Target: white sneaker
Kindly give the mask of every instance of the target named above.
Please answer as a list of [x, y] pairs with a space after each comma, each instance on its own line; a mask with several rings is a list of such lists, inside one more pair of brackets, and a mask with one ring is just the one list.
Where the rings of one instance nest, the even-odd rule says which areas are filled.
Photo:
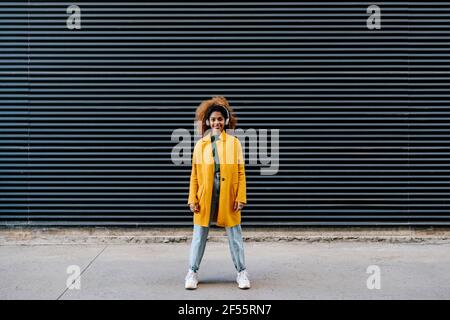
[[240, 289], [249, 289], [250, 287], [250, 282], [248, 278], [248, 274], [246, 270], [242, 270], [244, 271], [238, 272], [237, 277], [237, 282]]
[[198, 274], [192, 270], [190, 269], [187, 274], [185, 278], [185, 289], [196, 289], [198, 284]]

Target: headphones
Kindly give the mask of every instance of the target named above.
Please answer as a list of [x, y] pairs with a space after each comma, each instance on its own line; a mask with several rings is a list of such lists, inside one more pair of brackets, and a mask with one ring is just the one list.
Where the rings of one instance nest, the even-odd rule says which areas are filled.
[[[210, 108], [212, 108], [217, 106], [222, 108], [226, 111], [227, 117], [225, 121], [225, 125], [228, 125], [229, 123], [229, 119], [230, 117], [229, 112], [227, 108], [221, 105], [215, 105]], [[210, 125], [209, 120], [209, 119], [206, 119], [206, 125], [208, 126]], [[207, 117], [209, 118], [209, 116]]]

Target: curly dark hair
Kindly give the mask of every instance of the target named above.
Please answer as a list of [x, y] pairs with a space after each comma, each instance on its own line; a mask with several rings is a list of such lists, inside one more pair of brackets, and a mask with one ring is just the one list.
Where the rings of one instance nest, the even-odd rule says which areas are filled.
[[[196, 121], [197, 119], [199, 133], [203, 136], [205, 132], [210, 128], [206, 125], [206, 121], [211, 113], [216, 110], [215, 106], [222, 106], [227, 109], [230, 116], [229, 123], [224, 129], [235, 129], [237, 122], [237, 118], [227, 99], [223, 96], [215, 96], [210, 99], [202, 101], [198, 107], [196, 111]], [[220, 108], [218, 111], [222, 111]], [[226, 114], [223, 115], [226, 117]]]

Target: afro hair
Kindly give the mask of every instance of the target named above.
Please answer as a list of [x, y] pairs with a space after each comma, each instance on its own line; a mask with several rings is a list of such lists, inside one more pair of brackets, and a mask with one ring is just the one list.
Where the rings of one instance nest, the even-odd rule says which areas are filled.
[[203, 136], [205, 132], [209, 129], [206, 123], [207, 117], [211, 108], [217, 105], [223, 106], [227, 109], [230, 116], [229, 124], [225, 126], [225, 129], [235, 129], [237, 122], [237, 118], [234, 113], [233, 110], [229, 104], [228, 100], [223, 96], [215, 96], [210, 99], [202, 101], [197, 108], [196, 113], [196, 119], [198, 126], [199, 133]]

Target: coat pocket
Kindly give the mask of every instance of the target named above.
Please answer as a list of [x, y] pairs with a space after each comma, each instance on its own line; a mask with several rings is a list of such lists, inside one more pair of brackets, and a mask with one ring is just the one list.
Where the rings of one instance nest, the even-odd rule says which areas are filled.
[[232, 175], [232, 181], [231, 179], [232, 184], [237, 184], [239, 183], [239, 179], [238, 174], [237, 172], [233, 172]]
[[197, 198], [200, 203], [204, 192], [204, 185], [201, 185], [197, 193]]
[[231, 188], [232, 200], [233, 205], [236, 200], [238, 191], [238, 183], [232, 183]]

